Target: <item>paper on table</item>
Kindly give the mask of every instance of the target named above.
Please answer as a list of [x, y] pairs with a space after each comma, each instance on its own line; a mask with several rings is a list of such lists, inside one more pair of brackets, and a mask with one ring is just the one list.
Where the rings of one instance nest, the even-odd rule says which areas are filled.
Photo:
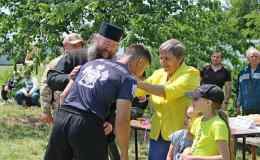
[[239, 116], [237, 117], [233, 117], [229, 118], [229, 124], [231, 129], [242, 129], [240, 130], [252, 129], [256, 128], [256, 124], [255, 124], [254, 120], [248, 117]]
[[253, 119], [257, 126], [260, 126], [260, 114], [251, 114], [247, 116], [252, 119]]

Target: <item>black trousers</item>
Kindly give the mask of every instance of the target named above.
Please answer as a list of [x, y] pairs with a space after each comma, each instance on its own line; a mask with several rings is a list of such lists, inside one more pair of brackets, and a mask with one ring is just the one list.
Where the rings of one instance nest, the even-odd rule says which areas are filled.
[[108, 145], [108, 152], [109, 160], [120, 160], [120, 155], [116, 144], [114, 140], [112, 141], [110, 141]]
[[98, 118], [98, 117], [91, 113], [83, 112], [68, 106], [62, 106], [57, 111], [54, 119], [54, 123], [45, 155], [44, 160], [104, 160], [108, 160], [107, 145], [107, 139], [104, 133], [103, 124], [104, 122]]

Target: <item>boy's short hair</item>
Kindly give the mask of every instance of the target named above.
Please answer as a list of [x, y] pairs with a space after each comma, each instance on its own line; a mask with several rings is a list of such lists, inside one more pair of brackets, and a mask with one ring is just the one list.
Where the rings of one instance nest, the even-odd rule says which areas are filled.
[[133, 44], [128, 47], [127, 48], [125, 52], [126, 55], [130, 55], [131, 57], [131, 59], [136, 59], [145, 58], [149, 63], [150, 65], [152, 60], [149, 50], [144, 47], [143, 45], [139, 44]]

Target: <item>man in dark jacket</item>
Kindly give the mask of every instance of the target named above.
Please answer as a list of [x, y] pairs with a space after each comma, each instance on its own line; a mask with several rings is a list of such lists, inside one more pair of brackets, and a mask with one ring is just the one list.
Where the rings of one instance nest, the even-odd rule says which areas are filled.
[[240, 72], [238, 80], [238, 87], [237, 108], [237, 114], [240, 114], [240, 110], [242, 109], [243, 115], [254, 114], [260, 114], [260, 63], [260, 53], [257, 49], [253, 48], [249, 48], [246, 52], [247, 59], [249, 63], [247, 67]]

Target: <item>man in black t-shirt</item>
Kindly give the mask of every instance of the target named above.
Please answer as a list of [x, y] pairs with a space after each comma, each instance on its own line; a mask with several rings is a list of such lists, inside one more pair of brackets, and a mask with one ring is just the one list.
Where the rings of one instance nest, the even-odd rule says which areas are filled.
[[222, 63], [222, 53], [218, 51], [215, 51], [211, 56], [211, 64], [204, 67], [201, 71], [201, 84], [213, 84], [217, 85], [222, 88], [225, 86], [225, 98], [223, 102], [223, 107], [225, 110], [228, 103], [228, 101], [231, 95], [231, 89], [232, 85], [231, 80], [231, 75], [230, 71], [225, 68]]

